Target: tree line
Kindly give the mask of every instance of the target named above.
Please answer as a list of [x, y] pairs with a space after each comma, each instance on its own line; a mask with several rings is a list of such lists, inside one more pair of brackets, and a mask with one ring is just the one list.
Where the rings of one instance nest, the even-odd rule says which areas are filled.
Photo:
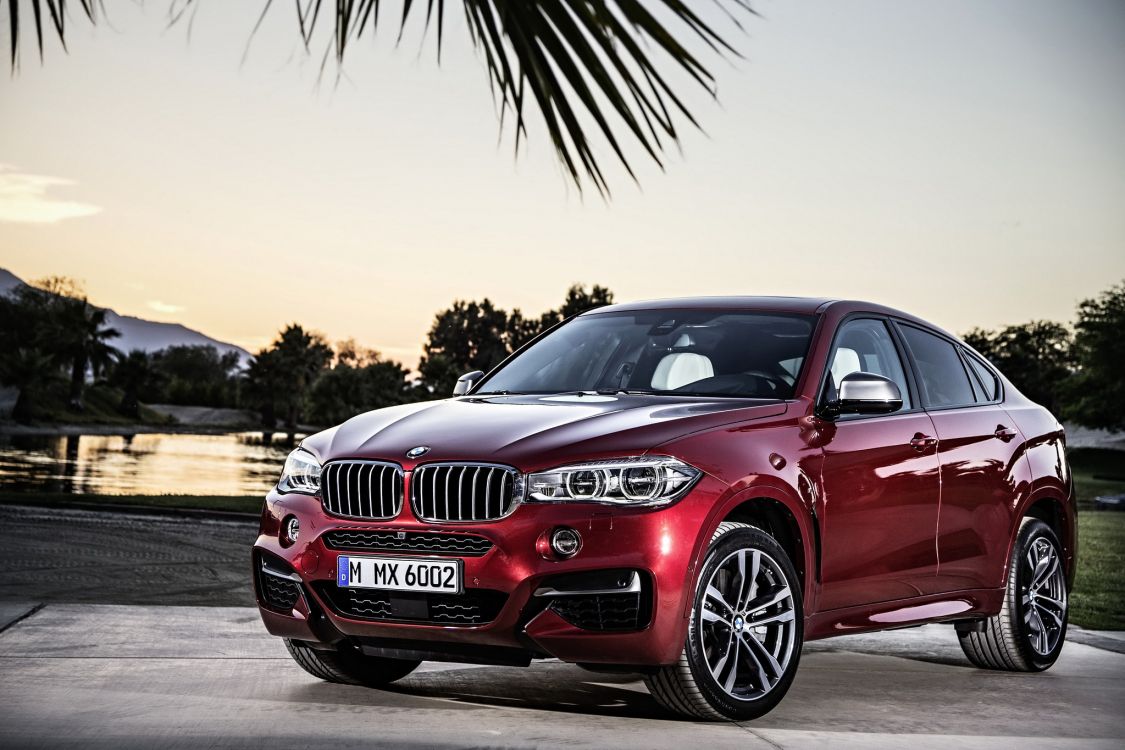
[[964, 340], [995, 364], [1022, 393], [1034, 401], [1047, 407], [1061, 419], [1090, 427], [1117, 431], [1125, 430], [1125, 283], [1119, 283], [1078, 304], [1074, 324], [1042, 320], [990, 330], [975, 328], [964, 335]]
[[[282, 330], [272, 344], [256, 353], [244, 371], [235, 352], [221, 353], [212, 346], [174, 346], [155, 352], [117, 350], [113, 345], [120, 333], [106, 325], [106, 311], [90, 305], [78, 287], [67, 279], [49, 278], [0, 297], [0, 343], [6, 356], [0, 359], [0, 382], [20, 391], [11, 417], [24, 423], [45, 417], [58, 421], [87, 409], [86, 395], [92, 390], [126, 418], [141, 419], [146, 402], [253, 409], [264, 427], [295, 431], [300, 424], [325, 425], [339, 423], [358, 413], [381, 407], [449, 396], [458, 377], [471, 370], [489, 370], [534, 337], [580, 312], [613, 303], [614, 294], [606, 287], [573, 285], [560, 306], [535, 316], [500, 308], [487, 298], [477, 301], [460, 300], [434, 315], [417, 372], [351, 340], [334, 343], [294, 322]], [[1040, 320], [991, 330], [973, 328], [964, 340], [990, 360], [1026, 395], [1066, 420], [1093, 427], [1125, 430], [1125, 287], [1123, 282], [1079, 303], [1074, 324]]]
[[121, 333], [107, 325], [106, 311], [90, 304], [79, 286], [70, 279], [55, 277], [20, 286], [0, 300], [0, 344], [7, 356], [0, 358], [0, 384], [19, 390], [11, 416], [16, 422], [59, 421], [103, 413], [103, 404], [125, 419], [146, 419], [144, 404], [190, 405], [255, 410], [263, 427], [296, 430], [299, 424], [325, 425], [338, 423], [366, 410], [448, 396], [458, 376], [472, 369], [489, 370], [540, 332], [584, 310], [612, 303], [614, 295], [604, 287], [571, 286], [561, 306], [534, 317], [496, 307], [490, 300], [458, 301], [436, 315], [428, 335], [418, 373], [350, 340], [330, 344], [326, 338], [295, 323], [286, 326], [271, 345], [257, 352], [243, 371], [237, 352], [221, 352], [213, 346], [171, 346], [155, 352], [121, 350], [114, 345]]
[[256, 354], [246, 373], [246, 403], [259, 410], [263, 425], [294, 431], [299, 423], [336, 424], [362, 412], [382, 407], [450, 396], [458, 376], [472, 370], [490, 370], [525, 343], [565, 319], [589, 309], [613, 303], [613, 293], [597, 284], [588, 291], [582, 284], [570, 287], [561, 306], [530, 318], [517, 309], [506, 311], [485, 298], [479, 301], [455, 301], [451, 307], [436, 314], [426, 340], [416, 378], [401, 363], [383, 358], [378, 352], [357, 346], [353, 340], [331, 346], [322, 336], [291, 323], [270, 346]]

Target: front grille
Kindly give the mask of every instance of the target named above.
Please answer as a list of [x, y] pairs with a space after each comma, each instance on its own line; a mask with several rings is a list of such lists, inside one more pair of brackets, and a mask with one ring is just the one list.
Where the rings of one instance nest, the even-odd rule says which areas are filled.
[[450, 464], [426, 464], [414, 469], [411, 480], [411, 504], [416, 517], [428, 521], [487, 521], [502, 518], [510, 512], [518, 500], [519, 474], [511, 467], [483, 464]]
[[336, 461], [325, 464], [321, 476], [321, 492], [325, 509], [334, 515], [375, 520], [386, 520], [396, 517], [401, 510], [403, 501], [403, 471], [398, 465], [380, 462], [379, 461]]
[[480, 625], [494, 621], [508, 597], [504, 592], [486, 589], [468, 589], [462, 594], [413, 593], [339, 587], [329, 581], [316, 584], [317, 591], [334, 611], [344, 616], [362, 620], [407, 622], [449, 625]]
[[603, 594], [559, 597], [551, 603], [551, 609], [569, 623], [583, 629], [603, 631], [636, 630], [642, 627], [641, 616], [641, 593]]
[[476, 535], [421, 532], [403, 532], [376, 530], [340, 530], [328, 531], [323, 537], [326, 547], [339, 550], [365, 550], [387, 552], [406, 552], [432, 554], [445, 554], [463, 557], [481, 557], [494, 547], [490, 540]]

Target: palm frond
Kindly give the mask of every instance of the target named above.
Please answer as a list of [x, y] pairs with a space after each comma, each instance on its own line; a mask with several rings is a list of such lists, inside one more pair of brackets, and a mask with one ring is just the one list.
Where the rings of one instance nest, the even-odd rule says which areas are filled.
[[[631, 177], [636, 177], [627, 155], [626, 138], [661, 167], [666, 145], [679, 143], [678, 119], [698, 128], [698, 122], [660, 67], [667, 66], [680, 72], [711, 95], [715, 93], [714, 79], [708, 67], [689, 48], [691, 38], [718, 57], [738, 54], [725, 34], [696, 11], [690, 0], [461, 0], [472, 43], [481, 50], [503, 129], [512, 115], [516, 151], [527, 134], [527, 106], [532, 106], [541, 118], [559, 161], [580, 191], [587, 181], [604, 195], [609, 193], [609, 183], [598, 160], [596, 139], [600, 138]], [[323, 55], [342, 64], [352, 41], [378, 32], [382, 0], [335, 0], [334, 13], [322, 12], [323, 0], [295, 0], [297, 30], [306, 49], [311, 50], [319, 28], [331, 23], [331, 35]], [[12, 68], [17, 68], [22, 5], [30, 5], [39, 52], [42, 58], [44, 8], [65, 48], [66, 0], [0, 0], [8, 6]], [[403, 0], [395, 34], [399, 41], [415, 9], [425, 5], [424, 29], [436, 28], [439, 61], [444, 37], [446, 0]], [[737, 13], [754, 13], [748, 0], [709, 0], [723, 10], [725, 20], [741, 31]], [[200, 0], [170, 0], [169, 17], [173, 24]], [[76, 0], [85, 16], [96, 23], [102, 0]], [[256, 33], [274, 0], [263, 0], [262, 12], [250, 35]]]

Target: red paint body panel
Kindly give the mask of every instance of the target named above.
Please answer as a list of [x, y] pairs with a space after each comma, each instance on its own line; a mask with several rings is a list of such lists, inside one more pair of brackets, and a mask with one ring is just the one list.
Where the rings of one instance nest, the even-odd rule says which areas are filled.
[[[623, 396], [608, 400], [547, 401], [537, 396], [468, 397], [380, 409], [308, 438], [302, 445], [323, 462], [339, 459], [374, 459], [398, 463], [405, 471], [407, 499], [398, 518], [384, 522], [345, 520], [326, 514], [318, 497], [270, 492], [255, 549], [284, 560], [302, 579], [304, 596], [290, 614], [261, 608], [266, 628], [275, 635], [313, 641], [361, 637], [529, 649], [569, 661], [633, 665], [673, 664], [682, 650], [698, 574], [715, 528], [730, 515], [768, 506], [786, 515], [794, 531], [790, 553], [803, 581], [807, 638], [985, 616], [999, 611], [1011, 545], [1024, 513], [1050, 513], [1059, 531], [1071, 576], [1076, 544], [1072, 491], [1061, 426], [1046, 410], [1025, 400], [1006, 380], [1003, 403], [829, 421], [815, 414], [835, 330], [850, 315], [861, 313], [928, 325], [904, 313], [868, 303], [778, 298], [713, 298], [632, 304], [608, 309], [728, 309], [815, 314], [819, 317], [793, 399], [787, 401]], [[488, 538], [496, 546], [482, 557], [463, 557], [465, 586], [506, 592], [508, 599], [495, 620], [480, 626], [446, 626], [354, 620], [336, 613], [310, 584], [335, 581], [337, 552], [323, 545], [321, 534], [335, 528], [469, 532]], [[526, 473], [578, 461], [645, 454], [673, 456], [705, 472], [701, 480], [679, 502], [657, 509], [616, 508], [594, 505], [521, 503], [508, 517], [488, 523], [430, 524], [414, 517], [409, 502], [411, 472], [420, 462], [473, 461], [505, 464]], [[651, 580], [652, 610], [648, 626], [633, 632], [607, 633], [578, 629], [548, 609], [531, 617], [532, 593], [548, 575], [631, 567]], [[565, 524], [581, 531], [584, 546], [573, 559], [545, 560], [535, 546], [543, 532]], [[278, 539], [282, 518], [291, 513], [301, 521], [300, 541], [286, 548]], [[936, 437], [936, 444], [919, 451], [909, 443], [917, 434]], [[416, 462], [405, 457], [406, 451], [423, 444], [433, 449]], [[993, 435], [1001, 424], [1019, 433], [1007, 442]]]
[[938, 523], [940, 489], [937, 452], [933, 447], [920, 452], [909, 445], [916, 434], [932, 435], [935, 431], [927, 413], [918, 412], [873, 419], [843, 420], [829, 428], [821, 467], [822, 571], [822, 592], [818, 608], [825, 610], [890, 601], [933, 593], [938, 564], [933, 535]]
[[941, 507], [938, 533], [939, 585], [944, 590], [1002, 587], [1005, 581], [1008, 542], [1019, 505], [1019, 498], [1026, 490], [1018, 480], [1026, 475], [1021, 440], [1002, 441], [994, 435], [998, 427], [1013, 428], [1013, 422], [1000, 406], [984, 406], [931, 412], [940, 443], [941, 483]]

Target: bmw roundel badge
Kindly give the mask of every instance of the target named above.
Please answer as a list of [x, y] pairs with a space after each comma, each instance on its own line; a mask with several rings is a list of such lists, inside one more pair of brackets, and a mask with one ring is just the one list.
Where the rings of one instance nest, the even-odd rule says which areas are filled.
[[406, 457], [413, 459], [418, 458], [429, 452], [430, 448], [429, 446], [418, 446], [411, 449], [406, 452]]

